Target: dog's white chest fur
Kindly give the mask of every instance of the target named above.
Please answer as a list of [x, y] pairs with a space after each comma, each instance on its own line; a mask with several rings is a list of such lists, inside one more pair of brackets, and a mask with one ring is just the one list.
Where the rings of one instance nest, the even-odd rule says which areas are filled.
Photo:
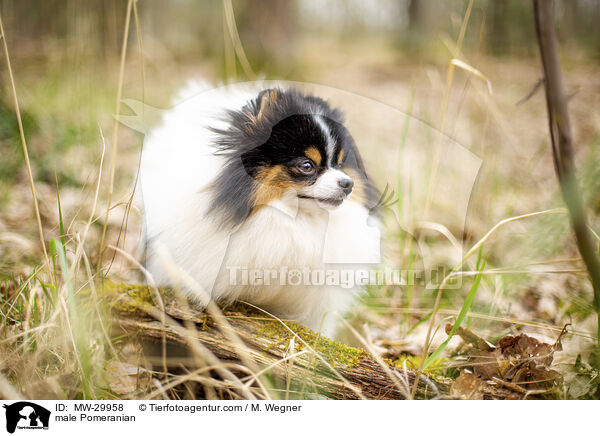
[[310, 202], [298, 199], [293, 191], [282, 198], [258, 208], [242, 223], [231, 230], [209, 214], [212, 195], [210, 185], [222, 167], [222, 158], [214, 155], [212, 127], [215, 122], [215, 110], [239, 106], [250, 93], [227, 90], [207, 91], [177, 107], [166, 115], [161, 126], [153, 131], [146, 140], [142, 159], [140, 200], [144, 210], [146, 233], [146, 265], [156, 284], [183, 288], [204, 303], [208, 297], [217, 300], [245, 300], [283, 318], [298, 321], [327, 335], [333, 335], [339, 316], [346, 312], [360, 291], [358, 286], [344, 286], [340, 281], [342, 275], [365, 269], [365, 263], [377, 262], [379, 255], [379, 231], [372, 223], [367, 209], [359, 203], [348, 200], [337, 208], [323, 209]]

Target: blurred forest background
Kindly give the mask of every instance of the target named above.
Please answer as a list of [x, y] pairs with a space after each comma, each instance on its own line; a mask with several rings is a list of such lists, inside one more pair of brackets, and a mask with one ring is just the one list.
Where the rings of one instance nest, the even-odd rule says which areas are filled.
[[[363, 153], [380, 185], [400, 178], [396, 161], [402, 143], [426, 147], [436, 142], [436, 131], [447, 134], [484, 161], [470, 202], [468, 223], [430, 219], [435, 223], [403, 222], [404, 228], [431, 241], [452, 240], [467, 250], [504, 218], [564, 207], [554, 173], [543, 90], [532, 93], [542, 76], [531, 2], [523, 0], [302, 0], [222, 1], [138, 0], [127, 23], [128, 0], [0, 0], [0, 8], [36, 184], [45, 239], [66, 237], [68, 259], [78, 265], [81, 245], [92, 267], [78, 276], [80, 286], [99, 277], [93, 271], [107, 267], [97, 255], [108, 199], [111, 166], [115, 167], [115, 191], [108, 223], [107, 245], [117, 245], [134, 254], [137, 238], [122, 236], [143, 136], [122, 126], [113, 132], [117, 98], [137, 99], [159, 108], [169, 107], [176, 92], [191, 79], [201, 78], [217, 83], [261, 78], [316, 83], [343, 89], [393, 107], [408, 115], [397, 124], [396, 143], [363, 146]], [[566, 398], [597, 397], [596, 315], [592, 302], [592, 292], [564, 213], [549, 213], [506, 225], [487, 238], [481, 252], [489, 269], [478, 290], [467, 326], [491, 341], [509, 333], [526, 332], [553, 344], [565, 324], [572, 324], [555, 361], [568, 383], [562, 394]], [[7, 323], [0, 331], [8, 338], [45, 321], [37, 319], [24, 322], [17, 312], [32, 305], [33, 294], [42, 295], [34, 280], [43, 262], [5, 59], [1, 60], [0, 79], [0, 307]], [[600, 0], [564, 0], [556, 2], [556, 23], [574, 131], [579, 179], [596, 238], [600, 232]], [[435, 295], [420, 289], [371, 289], [352, 321], [384, 357], [418, 367]], [[2, 342], [0, 368], [24, 392], [37, 392], [26, 381], [33, 373], [42, 380], [51, 370], [37, 371], [35, 362], [23, 363], [22, 342]], [[459, 291], [445, 294], [430, 351], [444, 340], [443, 324], [460, 310], [473, 280], [469, 277]], [[437, 370], [452, 377], [464, 362], [459, 343], [455, 340]], [[405, 266], [413, 255], [400, 235], [392, 234], [389, 241], [402, 241], [392, 261]], [[132, 265], [124, 260], [110, 271], [117, 279], [132, 280]], [[438, 264], [451, 268], [454, 262], [437, 249]], [[108, 152], [118, 139], [118, 153], [114, 157]], [[459, 69], [450, 61], [458, 60], [468, 67]], [[140, 231], [133, 217], [130, 232]], [[126, 32], [125, 57], [121, 57]]]
[[[139, 29], [129, 31], [124, 88], [126, 97], [142, 99], [142, 80], [147, 83], [146, 102], [165, 108], [174, 90], [191, 78], [203, 77], [215, 81], [249, 80], [257, 77], [315, 82], [343, 86], [362, 72], [368, 72], [370, 81], [410, 80], [417, 66], [444, 66], [453, 48], [469, 1], [438, 2], [434, 0], [361, 0], [304, 1], [268, 0], [257, 2], [235, 0], [235, 21], [252, 73], [237, 58], [227, 27], [223, 5], [220, 1], [144, 0], [139, 3]], [[43, 179], [52, 180], [54, 163], [49, 160], [59, 150], [86, 133], [96, 134], [100, 115], [113, 106], [127, 5], [125, 0], [51, 0], [40, 2], [33, 0], [5, 1], [0, 5], [10, 52], [20, 87], [27, 131], [53, 129], [58, 137], [49, 155], [36, 147], [32, 152]], [[537, 49], [531, 3], [520, 0], [478, 0], [474, 4], [461, 48], [462, 52], [478, 63], [491, 58], [500, 66], [520, 59], [520, 66], [537, 67]], [[600, 60], [600, 2], [593, 0], [557, 1], [557, 24], [565, 66], [575, 62], [592, 65]], [[12, 178], [21, 158], [15, 143], [8, 141], [1, 152], [0, 176]], [[3, 86], [0, 101], [4, 138], [15, 134], [8, 87]], [[30, 96], [39, 90], [41, 95], [35, 96], [45, 113], [36, 118], [35, 109], [28, 107]], [[52, 110], [55, 104], [78, 113], [76, 126], [71, 124], [73, 114], [62, 120], [62, 110]], [[143, 56], [139, 54], [137, 31], [142, 42]], [[515, 86], [523, 79], [517, 73], [513, 78]], [[348, 77], [333, 77], [342, 70]], [[377, 98], [377, 90], [364, 94]], [[3, 68], [3, 83], [8, 84]], [[371, 84], [361, 80], [364, 88]]]

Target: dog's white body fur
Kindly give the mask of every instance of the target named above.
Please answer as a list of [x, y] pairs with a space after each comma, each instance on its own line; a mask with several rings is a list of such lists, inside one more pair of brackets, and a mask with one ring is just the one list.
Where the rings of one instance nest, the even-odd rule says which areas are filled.
[[221, 226], [219, 220], [206, 215], [211, 199], [210, 185], [223, 166], [224, 158], [214, 154], [215, 133], [209, 128], [227, 128], [223, 117], [225, 109], [239, 109], [257, 94], [260, 89], [252, 86], [230, 86], [202, 91], [197, 87], [187, 91], [182, 97], [190, 97], [165, 113], [161, 124], [151, 131], [145, 139], [140, 175], [141, 193], [139, 197], [145, 220], [146, 267], [157, 285], [181, 287], [204, 303], [207, 296], [215, 300], [246, 300], [286, 319], [296, 320], [331, 337], [340, 318], [333, 313], [344, 314], [360, 291], [359, 287], [299, 285], [280, 284], [280, 277], [268, 285], [232, 284], [232, 273], [241, 270], [301, 270], [364, 269], [364, 259], [379, 259], [379, 231], [371, 222], [368, 209], [358, 202], [346, 200], [338, 208], [324, 209], [316, 206], [314, 201], [299, 200], [294, 193], [261, 208], [250, 216], [232, 232]]

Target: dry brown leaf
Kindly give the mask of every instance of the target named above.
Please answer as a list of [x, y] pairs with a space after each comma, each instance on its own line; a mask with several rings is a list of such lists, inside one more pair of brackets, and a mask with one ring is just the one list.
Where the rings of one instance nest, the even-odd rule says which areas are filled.
[[122, 395], [134, 393], [135, 391], [148, 385], [151, 377], [147, 370], [128, 363], [113, 361], [106, 366], [104, 375], [111, 390], [118, 395]]
[[[552, 363], [555, 351], [563, 349], [560, 341], [565, 331], [566, 325], [554, 345], [541, 342], [535, 338], [522, 334], [515, 336], [507, 335], [498, 340], [498, 347], [493, 347], [486, 341], [467, 329], [459, 328], [456, 333], [466, 342], [473, 346], [468, 352], [469, 360], [472, 364], [474, 375], [483, 380], [500, 380], [520, 387], [527, 391], [543, 391], [551, 388], [557, 383], [561, 381], [561, 375], [556, 371], [549, 369]], [[466, 383], [463, 379], [462, 383]]]
[[449, 393], [455, 397], [459, 397], [465, 399], [479, 400], [483, 399], [483, 394], [480, 389], [483, 382], [475, 375], [467, 370], [463, 370], [458, 378], [454, 382]]

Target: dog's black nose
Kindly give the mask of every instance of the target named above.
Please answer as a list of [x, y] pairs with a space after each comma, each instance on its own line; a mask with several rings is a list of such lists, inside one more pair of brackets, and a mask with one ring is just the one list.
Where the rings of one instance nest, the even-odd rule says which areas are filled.
[[338, 183], [346, 195], [350, 194], [353, 188], [354, 184], [353, 180], [349, 178], [339, 179]]

